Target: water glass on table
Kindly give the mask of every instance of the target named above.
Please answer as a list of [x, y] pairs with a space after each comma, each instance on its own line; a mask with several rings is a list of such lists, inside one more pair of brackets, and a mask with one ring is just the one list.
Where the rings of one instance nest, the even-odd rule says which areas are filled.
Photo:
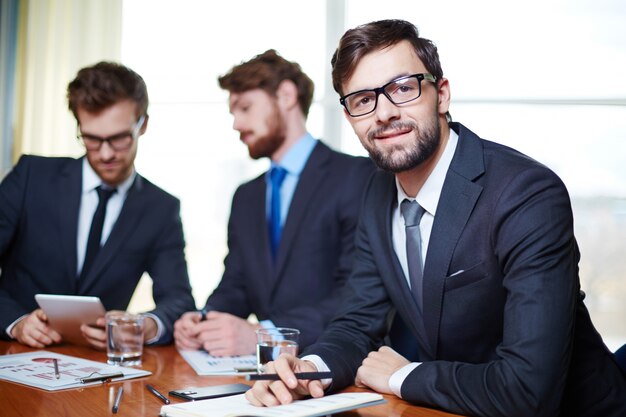
[[112, 365], [133, 366], [140, 365], [142, 356], [144, 337], [144, 318], [142, 315], [119, 311], [111, 311], [106, 314], [107, 348], [107, 363]]
[[298, 349], [299, 330], [291, 328], [282, 328], [264, 328], [256, 330], [257, 338], [257, 371], [260, 373], [264, 372], [265, 365], [269, 362], [275, 360], [283, 353], [288, 353], [293, 355], [297, 355]]

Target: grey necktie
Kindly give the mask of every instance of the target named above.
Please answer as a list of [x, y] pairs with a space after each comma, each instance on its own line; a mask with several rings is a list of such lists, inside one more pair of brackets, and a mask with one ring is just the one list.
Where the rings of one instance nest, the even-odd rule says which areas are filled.
[[425, 211], [417, 202], [404, 199], [401, 204], [401, 212], [405, 222], [407, 259], [409, 273], [409, 277], [411, 284], [411, 290], [421, 313], [422, 309], [423, 266], [421, 252], [421, 238], [419, 225], [422, 217]]

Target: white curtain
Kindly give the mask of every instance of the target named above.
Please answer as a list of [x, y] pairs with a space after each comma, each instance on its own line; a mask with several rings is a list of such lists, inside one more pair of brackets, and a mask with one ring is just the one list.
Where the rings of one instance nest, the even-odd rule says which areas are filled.
[[14, 161], [23, 153], [46, 155], [79, 155], [84, 151], [75, 139], [76, 123], [67, 107], [66, 94], [67, 84], [73, 79], [80, 68], [104, 60], [120, 60], [121, 50], [122, 0], [21, 0], [16, 81], [16, 121], [13, 152]]

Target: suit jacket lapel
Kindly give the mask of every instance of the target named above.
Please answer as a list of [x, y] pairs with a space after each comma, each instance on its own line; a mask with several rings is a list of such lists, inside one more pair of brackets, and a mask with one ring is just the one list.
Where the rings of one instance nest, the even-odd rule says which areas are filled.
[[63, 169], [55, 191], [57, 197], [59, 225], [60, 225], [59, 233], [67, 271], [67, 275], [71, 280], [70, 288], [76, 290], [75, 286], [77, 281], [77, 241], [78, 219], [82, 189], [82, 158], [65, 166]]
[[424, 322], [430, 346], [433, 350], [432, 356], [436, 358], [437, 344], [443, 299], [444, 278], [446, 278], [455, 247], [481, 193], [483, 188], [472, 181], [484, 173], [483, 150], [479, 138], [461, 125], [453, 124], [454, 129], [459, 129], [459, 139], [455, 153], [446, 177], [438, 205], [424, 267], [424, 293], [423, 302]]
[[257, 258], [256, 268], [262, 268], [262, 274], [260, 270], [258, 275], [267, 280], [262, 285], [266, 287], [271, 284], [272, 273], [274, 269], [269, 241], [269, 236], [268, 223], [266, 213], [266, 193], [267, 189], [265, 173], [254, 181], [249, 198], [246, 203], [250, 205], [249, 210], [251, 218], [246, 221], [249, 231], [249, 236], [256, 236], [260, 240], [252, 245], [255, 247], [254, 253]]
[[125, 241], [127, 237], [135, 228], [144, 209], [145, 201], [142, 197], [143, 189], [143, 180], [141, 176], [137, 175], [134, 182], [129, 191], [118, 218], [114, 225], [112, 230], [104, 245], [97, 254], [92, 267], [81, 286], [82, 292], [88, 292], [98, 281], [98, 277], [102, 271], [114, 258], [120, 249], [121, 244]]
[[285, 265], [291, 253], [289, 249], [292, 245], [302, 227], [304, 217], [307, 211], [310, 206], [309, 202], [315, 197], [319, 185], [327, 175], [327, 171], [326, 167], [332, 151], [327, 146], [320, 142], [318, 142], [311, 154], [301, 174], [289, 208], [282, 234], [278, 250], [276, 262], [276, 285], [279, 281]]

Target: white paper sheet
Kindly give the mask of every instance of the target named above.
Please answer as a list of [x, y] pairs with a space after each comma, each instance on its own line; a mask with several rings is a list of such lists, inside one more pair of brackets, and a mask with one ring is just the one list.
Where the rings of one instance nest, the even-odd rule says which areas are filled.
[[256, 368], [257, 360], [255, 355], [249, 355], [222, 357], [217, 357], [210, 355], [205, 350], [178, 350], [181, 355], [192, 367], [196, 371], [198, 375], [245, 375], [251, 373], [256, 373]]
[[[103, 382], [99, 381], [82, 383], [80, 378], [99, 377], [123, 373], [122, 377], [111, 378], [112, 381], [117, 381], [151, 375], [150, 371], [119, 366], [113, 366], [103, 363], [46, 351], [37, 351], [18, 354], [0, 356], [0, 379], [14, 382], [29, 386], [51, 391], [97, 385]], [[60, 378], [56, 379], [53, 359], [57, 359]]]
[[306, 417], [323, 416], [352, 409], [381, 404], [385, 402], [381, 394], [374, 393], [340, 393], [319, 398], [296, 401], [290, 404], [273, 407], [257, 407], [249, 403], [245, 398], [245, 394], [213, 399], [162, 406], [160, 414], [164, 417], [228, 417], [247, 416], [270, 417]]

